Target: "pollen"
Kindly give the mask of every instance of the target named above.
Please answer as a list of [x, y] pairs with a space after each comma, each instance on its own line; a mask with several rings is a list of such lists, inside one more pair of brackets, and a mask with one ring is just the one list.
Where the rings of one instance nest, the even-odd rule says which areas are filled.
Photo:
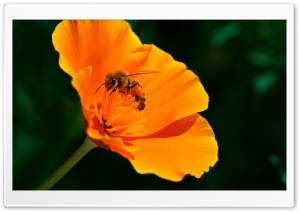
[[139, 102], [134, 101], [136, 100], [135, 96], [130, 95], [132, 94], [118, 92], [118, 91], [111, 93], [108, 91], [103, 93], [103, 97], [102, 104], [97, 104], [94, 100], [94, 107], [96, 111], [96, 115], [98, 119], [98, 123], [103, 132], [111, 136], [124, 136], [132, 134], [143, 129], [144, 125], [143, 124], [146, 120], [144, 116], [144, 110], [140, 111], [138, 108]]

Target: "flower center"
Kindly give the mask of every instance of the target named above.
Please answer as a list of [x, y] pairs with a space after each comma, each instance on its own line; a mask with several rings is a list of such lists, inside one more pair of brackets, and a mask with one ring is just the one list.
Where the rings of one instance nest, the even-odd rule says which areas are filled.
[[140, 111], [138, 108], [139, 104], [140, 103], [136, 101], [136, 97], [131, 95], [130, 93], [122, 93], [117, 90], [111, 94], [111, 90], [109, 91], [103, 91], [103, 99], [102, 103], [99, 109], [95, 100], [94, 102], [97, 118], [98, 118], [98, 122], [103, 131], [109, 135], [114, 136], [125, 136], [133, 133], [143, 129], [144, 127], [143, 123], [145, 122], [144, 114], [144, 110]]

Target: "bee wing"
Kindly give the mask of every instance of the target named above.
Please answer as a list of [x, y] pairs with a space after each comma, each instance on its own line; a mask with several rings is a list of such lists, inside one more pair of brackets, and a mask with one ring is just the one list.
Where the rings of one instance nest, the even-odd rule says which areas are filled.
[[132, 72], [126, 75], [129, 76], [138, 75], [147, 74], [160, 73], [156, 71], [151, 71], [143, 70], [145, 71]]

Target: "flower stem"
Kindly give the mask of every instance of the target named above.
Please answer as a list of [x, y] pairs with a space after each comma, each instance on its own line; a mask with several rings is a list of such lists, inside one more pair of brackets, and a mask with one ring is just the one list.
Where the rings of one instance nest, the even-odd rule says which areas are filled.
[[87, 136], [83, 143], [71, 157], [53, 173], [46, 181], [37, 188], [37, 190], [48, 190], [60, 180], [71, 168], [91, 150], [96, 147], [97, 147], [97, 145], [91, 141]]

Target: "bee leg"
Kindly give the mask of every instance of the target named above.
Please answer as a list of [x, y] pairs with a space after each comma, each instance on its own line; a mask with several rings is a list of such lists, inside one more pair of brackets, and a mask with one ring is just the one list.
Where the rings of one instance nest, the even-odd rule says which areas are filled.
[[114, 88], [108, 96], [108, 97], [117, 90], [118, 87], [117, 86], [115, 87]]
[[127, 92], [128, 94], [131, 88], [131, 81], [129, 77], [128, 79], [128, 83], [126, 87], [127, 88]]
[[139, 85], [139, 86], [141, 85], [137, 82], [136, 82], [129, 88], [132, 89], [136, 86]]

